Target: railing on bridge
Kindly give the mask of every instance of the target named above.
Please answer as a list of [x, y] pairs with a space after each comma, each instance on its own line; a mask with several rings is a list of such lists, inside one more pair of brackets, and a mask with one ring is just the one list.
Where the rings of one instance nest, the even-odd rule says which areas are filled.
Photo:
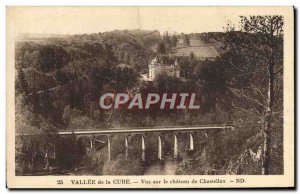
[[[111, 160], [111, 136], [115, 134], [134, 134], [141, 135], [141, 148], [142, 152], [141, 156], [141, 160], [145, 162], [145, 133], [158, 133], [157, 138], [158, 136], [158, 160], [162, 160], [162, 139], [160, 133], [173, 132], [174, 142], [173, 157], [177, 159], [178, 153], [178, 138], [176, 133], [180, 132], [181, 133], [189, 133], [189, 150], [194, 150], [194, 138], [193, 133], [201, 131], [205, 132], [211, 130], [224, 130], [229, 129], [234, 130], [233, 125], [223, 124], [216, 124], [212, 125], [205, 125], [183, 126], [170, 126], [166, 127], [144, 128], [116, 128], [112, 129], [82, 130], [79, 129], [75, 131], [60, 131], [55, 134], [62, 136], [76, 135], [85, 136], [90, 136], [90, 148], [92, 151], [95, 150], [95, 142], [107, 143], [108, 153], [107, 160]], [[129, 144], [128, 137], [126, 136], [124, 137], [125, 145], [125, 154], [126, 160], [128, 157], [128, 150]], [[103, 135], [107, 137], [107, 142], [99, 140], [93, 136], [98, 135], [104, 136]], [[41, 134], [17, 134], [17, 136], [24, 136], [39, 135]], [[53, 154], [55, 157], [55, 148]], [[45, 154], [48, 155], [48, 153]]]

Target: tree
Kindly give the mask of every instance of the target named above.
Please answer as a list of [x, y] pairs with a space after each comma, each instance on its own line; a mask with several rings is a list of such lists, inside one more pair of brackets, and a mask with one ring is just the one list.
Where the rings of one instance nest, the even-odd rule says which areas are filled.
[[[248, 93], [239, 92], [239, 96], [244, 98], [256, 104], [259, 108], [255, 108], [257, 113], [263, 113], [262, 120], [263, 125], [262, 127], [263, 141], [262, 174], [270, 174], [270, 151], [271, 147], [270, 144], [272, 133], [272, 123], [274, 120], [274, 108], [276, 76], [282, 72], [283, 68], [283, 28], [284, 22], [282, 16], [251, 16], [249, 17], [241, 16], [241, 28], [238, 32], [230, 25], [227, 26], [227, 44], [234, 54], [238, 56], [242, 53], [244, 58], [244, 66], [238, 65], [231, 60], [226, 61], [234, 67], [240, 76], [235, 80], [244, 79], [250, 76], [254, 78], [262, 77], [262, 82], [263, 87], [258, 87], [258, 84], [247, 83]], [[256, 91], [261, 97], [259, 98], [253, 95]], [[255, 83], [255, 78], [251, 80]], [[252, 92], [252, 96], [248, 94]], [[244, 89], [245, 87], [245, 81], [244, 83]]]
[[163, 37], [163, 43], [164, 41], [166, 51], [170, 51], [172, 47], [172, 44], [171, 39], [167, 31], [166, 33]]
[[190, 46], [190, 39], [188, 35], [186, 34], [185, 34], [183, 39], [184, 43], [186, 46]]
[[23, 71], [22, 69], [19, 69], [17, 73], [17, 77], [15, 86], [16, 90], [16, 94], [19, 94], [24, 92], [27, 93], [28, 91], [28, 84]]
[[54, 71], [53, 70], [59, 69], [69, 62], [69, 57], [65, 49], [60, 46], [54, 45], [44, 45], [39, 47], [39, 54], [36, 56], [34, 56], [38, 58], [36, 59], [37, 69], [44, 72]]
[[173, 35], [171, 38], [171, 43], [172, 47], [177, 47], [178, 39], [176, 35]]
[[161, 54], [165, 54], [166, 52], [166, 47], [164, 42], [162, 41], [158, 43], [156, 51], [157, 51], [157, 53]]
[[112, 84], [116, 90], [117, 91], [127, 91], [132, 88], [136, 86], [138, 82], [138, 75], [139, 75], [133, 68], [129, 68], [125, 67], [126, 68], [117, 68], [113, 70], [116, 71], [112, 74], [114, 74], [114, 78], [115, 84]]
[[195, 56], [193, 52], [191, 52], [190, 55], [190, 59], [193, 60], [195, 59]]
[[216, 111], [216, 103], [220, 97], [221, 98], [224, 95], [226, 88], [227, 77], [225, 73], [224, 73], [226, 69], [224, 65], [222, 63], [220, 59], [216, 59], [216, 61], [205, 61], [201, 68], [201, 69], [198, 73], [197, 71], [197, 76], [202, 82], [200, 80], [200, 82], [202, 86], [202, 96], [206, 99], [202, 107], [205, 111], [209, 112], [211, 110]]

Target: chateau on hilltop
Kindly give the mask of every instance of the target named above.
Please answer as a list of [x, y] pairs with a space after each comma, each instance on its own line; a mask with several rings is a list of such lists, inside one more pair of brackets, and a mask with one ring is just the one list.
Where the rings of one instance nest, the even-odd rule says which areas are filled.
[[160, 56], [156, 56], [151, 62], [148, 67], [149, 67], [149, 72], [148, 76], [144, 76], [144, 80], [149, 81], [153, 81], [157, 76], [161, 74], [165, 74], [168, 76], [170, 76], [180, 78], [180, 67], [177, 62], [177, 60], [176, 59], [174, 63], [166, 58]]

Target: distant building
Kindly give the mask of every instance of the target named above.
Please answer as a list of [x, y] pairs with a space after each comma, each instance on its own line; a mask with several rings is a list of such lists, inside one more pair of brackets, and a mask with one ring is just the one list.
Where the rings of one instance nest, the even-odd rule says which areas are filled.
[[151, 62], [148, 67], [149, 67], [149, 74], [146, 78], [146, 76], [143, 76], [144, 80], [147, 81], [153, 81], [157, 76], [161, 74], [165, 74], [168, 76], [180, 78], [180, 67], [177, 62], [177, 60], [174, 61], [176, 62], [173, 62], [169, 60], [167, 60], [162, 57], [156, 56]]

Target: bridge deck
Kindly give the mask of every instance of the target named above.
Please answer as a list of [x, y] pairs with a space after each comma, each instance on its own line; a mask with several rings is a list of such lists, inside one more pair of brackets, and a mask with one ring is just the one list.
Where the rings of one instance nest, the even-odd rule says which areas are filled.
[[[110, 134], [131, 133], [137, 133], [158, 132], [173, 132], [194, 131], [200, 130], [221, 129], [229, 129], [233, 130], [234, 129], [233, 125], [223, 124], [215, 124], [211, 125], [203, 125], [183, 126], [173, 126], [149, 128], [121, 128], [101, 129], [94, 129], [96, 130], [90, 129], [85, 129], [87, 130], [81, 129], [77, 129], [73, 131], [60, 131], [56, 133], [59, 135], [82, 135], [101, 134], [106, 135]], [[36, 135], [34, 134], [16, 134], [19, 135]]]

